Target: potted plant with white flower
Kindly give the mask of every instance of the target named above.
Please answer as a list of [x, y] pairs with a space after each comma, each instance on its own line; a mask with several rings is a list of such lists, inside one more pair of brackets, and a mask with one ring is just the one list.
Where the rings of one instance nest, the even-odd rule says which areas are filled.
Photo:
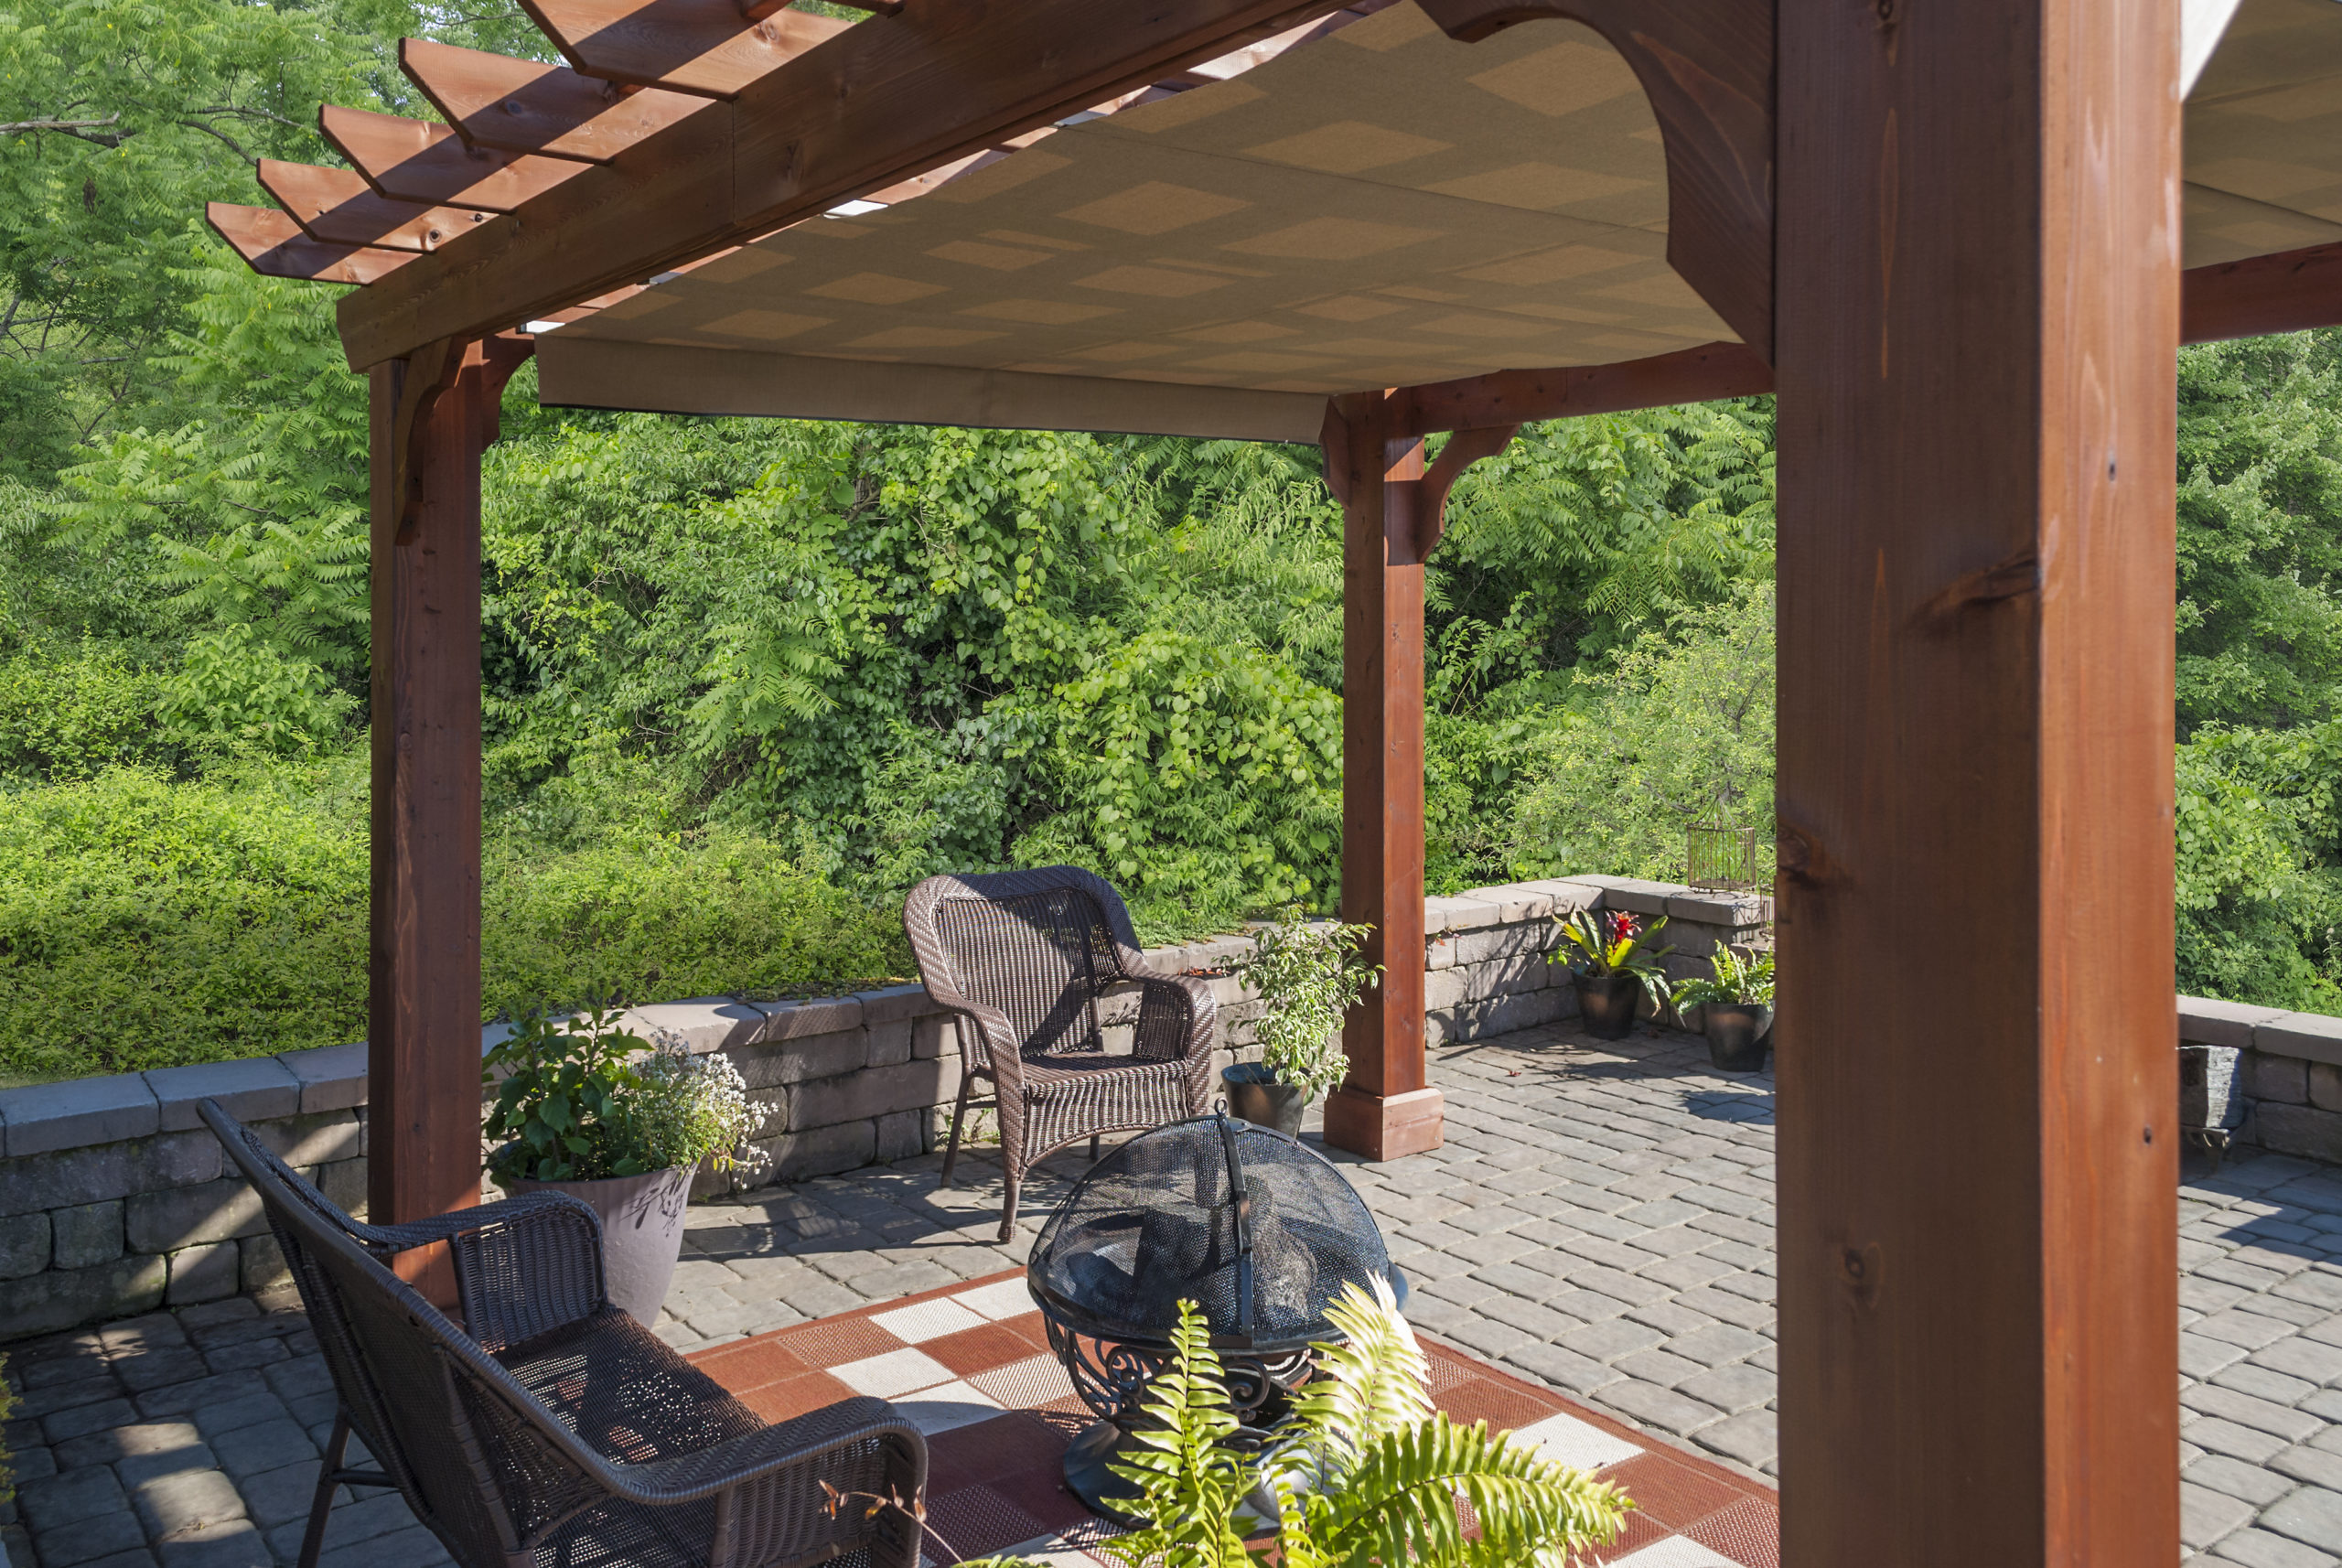
[[1344, 1015], [1381, 971], [1358, 957], [1371, 927], [1309, 920], [1295, 908], [1277, 922], [1255, 930], [1253, 953], [1237, 965], [1264, 1005], [1255, 1034], [1264, 1051], [1261, 1062], [1235, 1064], [1222, 1071], [1230, 1109], [1238, 1117], [1295, 1137], [1307, 1104], [1340, 1083], [1349, 1066], [1338, 1038]]
[[608, 1299], [647, 1326], [655, 1322], [677, 1265], [692, 1179], [704, 1161], [718, 1171], [760, 1165], [765, 1156], [747, 1144], [763, 1120], [735, 1065], [722, 1053], [695, 1054], [673, 1035], [649, 1041], [620, 1027], [616, 1012], [598, 1005], [576, 1019], [555, 1020], [533, 1014], [484, 1058], [483, 1081], [499, 1084], [482, 1127], [489, 1147], [484, 1168], [509, 1194], [552, 1189], [579, 1197], [602, 1221]]

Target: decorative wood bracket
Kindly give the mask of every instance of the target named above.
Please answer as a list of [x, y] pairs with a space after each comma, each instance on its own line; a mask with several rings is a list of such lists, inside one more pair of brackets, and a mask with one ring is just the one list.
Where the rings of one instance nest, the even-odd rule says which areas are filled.
[[1519, 428], [1516, 424], [1456, 430], [1418, 484], [1414, 555], [1418, 561], [1426, 559], [1444, 535], [1445, 505], [1451, 487], [1470, 464], [1502, 452]]
[[392, 447], [397, 467], [391, 480], [400, 510], [394, 543], [403, 545], [414, 542], [418, 498], [417, 469], [423, 456], [418, 444], [430, 409], [441, 397], [458, 391], [471, 401], [479, 425], [478, 446], [492, 445], [500, 435], [501, 392], [511, 375], [534, 351], [533, 338], [508, 332], [461, 346], [450, 339], [437, 340], [406, 357], [393, 423]]
[[1421, 0], [1423, 9], [1452, 37], [1471, 43], [1509, 26], [1541, 18], [1577, 20], [1599, 33], [1625, 58], [1645, 91], [1663, 135], [1669, 177], [1669, 263], [1766, 364], [1772, 362], [1772, 328], [1775, 125], [1775, 0]]
[[[1428, 469], [1421, 469], [1419, 457], [1408, 465], [1411, 471], [1380, 474], [1385, 483], [1410, 487], [1408, 501], [1389, 512], [1386, 525], [1402, 532], [1393, 536], [1393, 560], [1417, 564], [1426, 559], [1444, 535], [1445, 502], [1452, 486], [1471, 463], [1502, 451], [1517, 431], [1517, 424], [1457, 429]], [[1420, 442], [1420, 433], [1407, 428], [1406, 388], [1380, 393], [1348, 394], [1328, 400], [1320, 438], [1327, 482], [1339, 501], [1348, 505], [1359, 482], [1384, 468], [1379, 461], [1370, 472], [1361, 466], [1370, 453], [1387, 456], [1390, 443]]]

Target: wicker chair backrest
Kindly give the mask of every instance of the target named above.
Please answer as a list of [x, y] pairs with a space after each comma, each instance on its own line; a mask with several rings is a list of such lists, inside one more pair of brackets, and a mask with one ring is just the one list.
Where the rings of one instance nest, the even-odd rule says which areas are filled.
[[532, 1537], [604, 1493], [543, 1406], [435, 1307], [381, 1265], [353, 1239], [366, 1232], [265, 1149], [247, 1128], [206, 1113], [254, 1188], [286, 1258], [351, 1423], [421, 1521], [432, 1527], [465, 1568], [515, 1568], [532, 1560]]
[[998, 1009], [1013, 1023], [1026, 1057], [1104, 1050], [1095, 998], [1100, 990], [1123, 977], [1113, 932], [1096, 897], [1086, 887], [1067, 884], [979, 891], [984, 884], [1045, 876], [1035, 873], [962, 879], [970, 891], [949, 891], [934, 904], [934, 926], [957, 990], [972, 1001]]

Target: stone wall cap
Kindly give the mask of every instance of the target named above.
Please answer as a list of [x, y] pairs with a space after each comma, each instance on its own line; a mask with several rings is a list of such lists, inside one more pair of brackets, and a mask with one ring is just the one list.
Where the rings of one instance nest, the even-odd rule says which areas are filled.
[[634, 1006], [619, 1016], [620, 1026], [650, 1039], [661, 1031], [681, 1037], [693, 1054], [704, 1054], [730, 1046], [748, 1044], [758, 1037], [766, 1026], [767, 1017], [760, 1008], [727, 996], [718, 995]]
[[2342, 1066], [2342, 1018], [2318, 1015], [2286, 1013], [2269, 1022], [2256, 1024], [2253, 1030], [2253, 1045], [2261, 1051]]
[[2285, 1010], [2231, 1002], [2222, 999], [2183, 996], [2176, 998], [2179, 1039], [2191, 1043], [2238, 1048], [2251, 1048], [2255, 1026], [2285, 1018]]
[[301, 1086], [291, 1071], [273, 1056], [230, 1060], [148, 1070], [143, 1075], [156, 1101], [159, 1131], [188, 1131], [203, 1125], [197, 1105], [206, 1098], [215, 1100], [231, 1115], [246, 1122], [297, 1114], [301, 1109]]
[[929, 996], [922, 983], [909, 983], [855, 993], [854, 997], [861, 1004], [864, 1024], [873, 1026], [944, 1010]]
[[1504, 911], [1501, 905], [1470, 896], [1457, 896], [1426, 899], [1424, 929], [1427, 936], [1443, 932], [1480, 929], [1504, 923]]
[[864, 1022], [864, 1006], [857, 997], [792, 999], [752, 1004], [766, 1018], [757, 1043], [776, 1043], [799, 1037], [843, 1032], [860, 1026]]
[[1501, 923], [1513, 924], [1543, 919], [1552, 913], [1555, 902], [1553, 894], [1533, 884], [1515, 883], [1466, 890], [1460, 897], [1466, 899], [1498, 906]]
[[11, 1158], [151, 1135], [159, 1128], [157, 1099], [140, 1073], [77, 1079], [0, 1091], [0, 1127], [5, 1127], [6, 1155]]
[[369, 1048], [365, 1041], [279, 1054], [275, 1058], [291, 1075], [298, 1087], [300, 1114], [351, 1109], [368, 1102]]
[[1761, 924], [1764, 918], [1762, 897], [1752, 893], [1694, 890], [1687, 893], [1668, 896], [1666, 911], [1671, 918], [1734, 927]]

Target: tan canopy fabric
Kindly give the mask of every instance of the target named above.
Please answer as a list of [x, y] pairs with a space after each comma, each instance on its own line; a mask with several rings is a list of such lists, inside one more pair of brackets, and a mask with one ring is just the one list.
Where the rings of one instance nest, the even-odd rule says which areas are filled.
[[[1449, 40], [1413, 3], [1400, 3], [1223, 80], [1089, 119], [883, 211], [807, 221], [676, 275], [540, 339], [545, 401], [603, 406], [1308, 439], [1327, 393], [1444, 381], [1493, 371], [1612, 363], [1734, 338], [1667, 263], [1668, 179], [1660, 134], [1640, 86], [1618, 54], [1591, 30], [1560, 20], [1518, 26], [1475, 45]], [[2332, 0], [2245, 0], [2192, 95], [2186, 119], [2186, 264], [2197, 266], [2342, 239], [2342, 6]]]

